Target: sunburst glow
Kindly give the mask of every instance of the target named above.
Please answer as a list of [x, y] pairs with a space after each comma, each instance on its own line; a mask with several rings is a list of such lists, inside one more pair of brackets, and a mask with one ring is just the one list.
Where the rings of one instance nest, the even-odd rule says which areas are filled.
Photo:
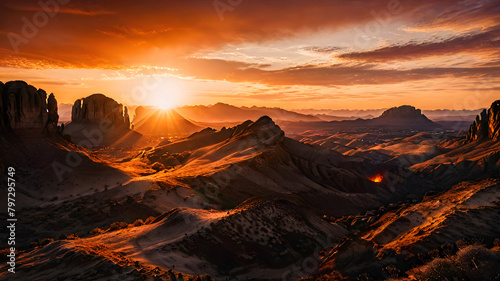
[[184, 94], [184, 92], [180, 85], [174, 81], [169, 80], [167, 81], [161, 81], [157, 83], [150, 93], [148, 100], [150, 104], [160, 109], [171, 109], [179, 106], [182, 101], [182, 97]]
[[177, 106], [176, 105], [172, 100], [171, 100], [166, 97], [162, 97], [164, 98], [157, 99], [156, 102], [156, 106], [161, 109], [165, 110], [167, 109], [171, 109]]

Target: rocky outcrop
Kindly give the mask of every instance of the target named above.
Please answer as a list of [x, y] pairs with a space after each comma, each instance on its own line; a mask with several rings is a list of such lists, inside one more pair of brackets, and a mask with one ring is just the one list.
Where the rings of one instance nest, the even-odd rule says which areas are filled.
[[124, 124], [126, 128], [130, 128], [130, 119], [128, 111], [128, 109], [125, 105], [124, 110], [124, 123], [126, 124]]
[[64, 127], [64, 133], [71, 137], [72, 142], [90, 149], [96, 149], [107, 146], [120, 147], [127, 147], [135, 145], [142, 140], [142, 135], [130, 129], [130, 119], [128, 113], [128, 109], [113, 99], [101, 94], [94, 94], [85, 98], [76, 100], [72, 108], [71, 122]]
[[491, 106], [489, 110], [489, 115], [488, 130], [489, 138], [495, 140], [500, 140], [500, 100], [496, 100]]
[[391, 108], [385, 111], [380, 117], [371, 119], [367, 122], [373, 126], [381, 126], [391, 128], [421, 130], [427, 131], [428, 130], [439, 129], [440, 126], [427, 118], [424, 114], [422, 114], [420, 109], [416, 109], [415, 107], [407, 105], [403, 105], [403, 106]]
[[493, 102], [489, 110], [484, 110], [477, 116], [475, 121], [470, 127], [469, 131], [466, 138], [466, 142], [493, 140], [497, 141], [500, 140], [500, 100], [496, 100], [498, 101]]
[[71, 120], [75, 123], [83, 122], [92, 123], [108, 122], [114, 125], [130, 127], [130, 121], [127, 108], [124, 109], [122, 104], [120, 104], [113, 99], [101, 94], [94, 94], [92, 95], [75, 101], [75, 102], [72, 108], [72, 113]]
[[47, 102], [48, 122], [50, 123], [57, 124], [57, 123], [59, 119], [58, 110], [58, 106], [57, 101], [53, 93], [51, 93], [48, 98]]
[[387, 110], [379, 117], [382, 118], [386, 118], [413, 119], [428, 118], [422, 114], [420, 109], [416, 109], [415, 107], [407, 105], [405, 105], [398, 107], [394, 107]]
[[467, 142], [470, 142], [480, 140], [484, 140], [488, 138], [488, 113], [485, 108], [476, 118], [472, 125], [471, 125], [468, 133], [466, 139]]
[[36, 136], [56, 133], [57, 129], [57, 123], [59, 118], [57, 110], [57, 102], [54, 95], [51, 93], [47, 99], [47, 93], [41, 89], [37, 89], [23, 81], [12, 81], [5, 84], [0, 82], [0, 131], [11, 132], [17, 135], [31, 135]]

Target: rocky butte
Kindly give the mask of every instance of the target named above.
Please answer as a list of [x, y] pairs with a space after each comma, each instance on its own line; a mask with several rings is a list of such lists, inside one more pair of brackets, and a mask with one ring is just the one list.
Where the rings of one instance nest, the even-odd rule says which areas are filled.
[[[65, 126], [64, 133], [70, 136], [72, 141], [77, 144], [85, 146], [88, 148], [94, 148], [103, 147], [111, 145], [116, 146], [126, 146], [135, 145], [141, 139], [142, 135], [130, 129], [130, 121], [128, 109], [118, 102], [113, 99], [102, 94], [94, 94], [87, 97], [76, 100], [72, 108], [71, 122]], [[89, 142], [92, 144], [90, 147]]]
[[0, 81], [0, 131], [8, 133], [10, 132], [20, 136], [41, 136], [54, 134], [57, 130], [58, 118], [59, 120], [56, 97], [51, 93], [47, 98], [47, 93], [43, 90], [30, 85], [23, 81], [11, 81], [4, 84]]
[[422, 114], [420, 109], [416, 109], [415, 107], [407, 105], [403, 105], [403, 106], [391, 108], [383, 112], [383, 114], [378, 118], [385, 119], [415, 119], [424, 121], [428, 120], [430, 121], [426, 116]]
[[484, 110], [477, 116], [475, 121], [470, 127], [469, 131], [466, 138], [466, 142], [493, 140], [495, 141], [500, 140], [500, 100], [496, 100], [498, 101], [493, 102], [489, 110]]
[[385, 126], [399, 128], [417, 129], [424, 130], [439, 128], [439, 125], [428, 119], [425, 115], [421, 113], [421, 110], [409, 105], [402, 105], [404, 106], [394, 107], [389, 109], [383, 112], [383, 113], [380, 117], [369, 120], [374, 125]]
[[76, 100], [72, 108], [72, 117], [71, 115], [72, 122], [77, 123], [81, 122], [86, 123], [98, 123], [108, 119], [111, 124], [128, 128], [130, 127], [130, 120], [127, 107], [124, 108], [122, 104], [120, 104], [113, 99], [101, 94], [93, 94], [93, 95], [80, 99]]

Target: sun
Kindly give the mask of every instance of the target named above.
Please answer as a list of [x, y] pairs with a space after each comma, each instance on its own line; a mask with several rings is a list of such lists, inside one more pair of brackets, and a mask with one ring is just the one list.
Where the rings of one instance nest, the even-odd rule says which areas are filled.
[[151, 105], [163, 110], [170, 109], [180, 106], [181, 100], [184, 94], [184, 91], [176, 81], [168, 80], [160, 81], [149, 93], [148, 103]]
[[167, 98], [158, 98], [160, 99], [156, 99], [156, 104], [155, 106], [163, 110], [171, 109], [176, 107], [177, 106], [176, 103], [175, 103]]

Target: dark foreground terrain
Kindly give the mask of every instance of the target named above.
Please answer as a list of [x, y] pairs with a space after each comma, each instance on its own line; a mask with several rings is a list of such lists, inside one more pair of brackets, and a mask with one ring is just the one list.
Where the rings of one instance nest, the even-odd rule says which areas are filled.
[[[496, 102], [464, 131], [461, 124], [446, 127], [430, 120], [418, 110], [407, 106], [388, 110], [379, 117], [365, 120], [338, 121], [343, 123], [290, 121], [277, 124], [267, 116], [217, 130], [206, 127], [190, 135], [173, 138], [143, 135], [131, 129], [127, 113], [119, 110], [111, 117], [98, 112], [76, 111], [78, 115], [64, 130], [55, 119], [58, 111], [49, 108], [53, 101], [32, 103], [31, 114], [19, 119], [9, 119], [13, 109], [7, 104], [8, 97], [47, 100], [46, 93], [16, 81], [2, 85], [2, 133], [0, 137], [1, 166], [5, 176], [8, 167], [16, 167], [16, 176], [16, 275], [7, 272], [6, 255], [9, 251], [3, 243], [1, 280], [377, 280], [500, 280], [500, 101]], [[102, 108], [122, 108], [112, 99], [90, 96], [86, 103], [103, 103]], [[104, 130], [99, 125], [103, 119], [112, 123], [112, 129]], [[157, 128], [142, 118], [144, 132]], [[7, 182], [2, 180], [2, 201], [6, 202]], [[80, 127], [95, 132], [87, 140]], [[87, 116], [102, 116], [92, 120]]]

